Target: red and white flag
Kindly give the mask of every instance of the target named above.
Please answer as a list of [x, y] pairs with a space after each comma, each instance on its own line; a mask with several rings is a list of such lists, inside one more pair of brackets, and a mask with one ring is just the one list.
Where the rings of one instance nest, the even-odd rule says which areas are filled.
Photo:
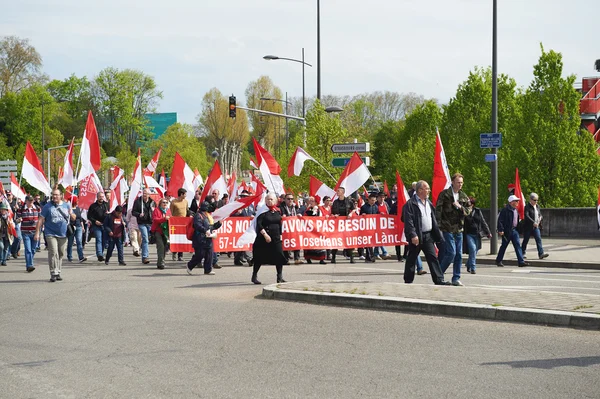
[[283, 182], [280, 176], [281, 168], [273, 156], [253, 138], [253, 142], [255, 153], [264, 183], [268, 190], [278, 195], [284, 193]]
[[434, 168], [431, 189], [432, 202], [434, 206], [436, 205], [438, 196], [444, 190], [451, 186], [451, 180], [445, 154], [440, 137], [439, 131], [436, 131], [436, 144], [434, 158]]
[[142, 175], [141, 156], [140, 150], [138, 147], [138, 153], [135, 166], [134, 167], [133, 178], [132, 180], [127, 203], [127, 211], [128, 213], [132, 211], [134, 203], [138, 196], [142, 194], [143, 187], [145, 187], [144, 178], [143, 173]]
[[29, 141], [27, 141], [24, 159], [22, 166], [21, 176], [32, 186], [45, 194], [49, 196], [52, 190], [48, 182], [42, 167], [41, 166], [40, 161]]
[[319, 205], [323, 205], [323, 199], [325, 196], [329, 196], [331, 200], [335, 195], [335, 191], [313, 176], [311, 174], [309, 185], [309, 195], [316, 198], [318, 196], [321, 200]]
[[162, 149], [161, 147], [149, 163], [146, 169], [152, 175], [154, 175], [155, 172], [159, 161]]
[[259, 195], [254, 195], [256, 196], [243, 197], [229, 202], [220, 208], [216, 210], [211, 214], [215, 222], [220, 221], [225, 219], [235, 212], [239, 210], [247, 207], [253, 203], [258, 199]]
[[20, 187], [16, 178], [13, 172], [10, 173], [11, 187], [11, 191], [15, 197], [19, 199], [24, 202], [25, 202], [25, 198], [26, 194], [24, 190]]
[[176, 151], [169, 186], [169, 193], [176, 197], [178, 189], [182, 188], [186, 189], [186, 198], [190, 205], [195, 196], [194, 180], [195, 176], [192, 170], [181, 156]]
[[230, 199], [235, 199], [237, 196], [237, 191], [238, 187], [237, 178], [235, 171], [234, 171], [228, 182], [228, 187], [227, 191]]
[[250, 156], [249, 161], [251, 167], [255, 169], [259, 169], [258, 165], [255, 159]]
[[204, 201], [208, 195], [209, 195], [215, 190], [219, 190], [219, 196], [218, 200], [222, 198], [223, 194], [227, 193], [227, 184], [221, 170], [218, 160], [216, 160], [208, 176], [201, 195], [201, 200]]
[[288, 177], [295, 176], [300, 176], [302, 170], [305, 162], [308, 160], [317, 161], [311, 156], [302, 148], [298, 146], [292, 157], [288, 166]]
[[167, 186], [167, 182], [164, 170], [163, 168], [161, 171], [161, 174], [159, 178], [159, 183], [164, 191], [166, 192], [168, 188]]
[[524, 216], [525, 210], [525, 198], [522, 190], [521, 187], [518, 168], [516, 168], [515, 183], [515, 195], [520, 198], [519, 204], [518, 204], [517, 208], [519, 215], [521, 219], [524, 219], [525, 215]]
[[245, 181], [241, 181], [243, 182], [239, 185], [237, 192], [237, 195], [240, 195], [244, 190], [249, 191], [248, 188], [248, 187]]
[[199, 187], [204, 184], [203, 180], [197, 168], [195, 168], [193, 174], [194, 172], [194, 176], [192, 184], [193, 184], [194, 190], [194, 194], [198, 188]]
[[86, 211], [86, 216], [90, 205], [96, 201], [98, 192], [102, 192], [103, 188], [98, 177], [94, 171], [89, 175], [79, 182], [79, 187], [78, 204], [81, 209]]
[[397, 214], [398, 216], [396, 221], [399, 231], [401, 231], [401, 241], [407, 243], [406, 237], [404, 233], [404, 224], [401, 219], [403, 208], [410, 198], [407, 190], [397, 170], [396, 173], [396, 183], [398, 192], [397, 193]]
[[62, 173], [59, 173], [60, 177], [58, 183], [59, 184], [66, 188], [67, 187], [72, 186], [76, 183], [74, 174], [73, 161], [74, 137], [69, 146], [65, 155], [64, 161], [64, 165], [62, 168]]
[[77, 177], [77, 181], [80, 181], [100, 169], [101, 165], [101, 155], [98, 135], [94, 121], [93, 116], [91, 111], [89, 111], [80, 151], [80, 158], [81, 166]]
[[129, 189], [128, 185], [124, 176], [124, 171], [120, 168], [117, 165], [112, 168], [113, 176], [113, 180], [110, 186], [111, 196], [109, 207], [109, 212], [113, 212], [117, 205], [125, 205], [125, 194]]
[[337, 193], [338, 188], [343, 187], [345, 190], [345, 195], [348, 196], [355, 192], [368, 180], [371, 175], [367, 167], [363, 162], [357, 152], [354, 153], [341, 175], [334, 189]]
[[390, 194], [389, 189], [387, 183], [387, 181], [384, 181], [384, 184], [383, 191], [388, 198], [390, 197]]

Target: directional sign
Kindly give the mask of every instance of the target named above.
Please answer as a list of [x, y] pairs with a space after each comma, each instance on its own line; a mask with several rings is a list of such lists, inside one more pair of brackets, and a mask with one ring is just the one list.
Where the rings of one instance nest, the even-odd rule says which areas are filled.
[[484, 134], [480, 134], [480, 148], [500, 148], [502, 145], [502, 134], [500, 133], [482, 133]]
[[369, 152], [370, 150], [370, 143], [348, 143], [346, 144], [333, 144], [331, 147], [331, 151], [334, 153], [352, 153], [356, 152], [360, 153]]
[[[346, 166], [350, 160], [352, 158], [333, 158], [330, 164], [334, 167], [338, 167], [342, 168]], [[366, 166], [370, 166], [370, 157], [361, 157], [361, 158], [363, 162]]]
[[485, 154], [485, 162], [495, 162], [497, 159], [497, 154]]

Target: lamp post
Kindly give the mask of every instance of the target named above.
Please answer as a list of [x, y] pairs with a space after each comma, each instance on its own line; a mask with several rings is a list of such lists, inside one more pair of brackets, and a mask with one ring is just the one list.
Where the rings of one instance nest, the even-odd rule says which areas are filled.
[[321, 100], [321, 70], [320, 65], [321, 67], [320, 52], [320, 0], [317, 0], [317, 99]]
[[[490, 220], [490, 227], [492, 234], [490, 245], [490, 254], [497, 254], [497, 220], [496, 216], [498, 209], [498, 167], [497, 148], [492, 148], [492, 154], [496, 154], [496, 160], [491, 163], [491, 183]], [[497, 87], [497, 0], [493, 0], [493, 18], [492, 61], [492, 102], [491, 125], [492, 133], [497, 133], [498, 127], [497, 115], [498, 111], [498, 106], [497, 102], [498, 98]]]
[[302, 48], [302, 59], [300, 60], [290, 58], [280, 57], [273, 55], [265, 55], [262, 59], [269, 60], [285, 60], [290, 61], [297, 62], [302, 64], [302, 117], [305, 118], [305, 70], [304, 66], [307, 65], [312, 68], [311, 64], [305, 62], [304, 57], [304, 48]]

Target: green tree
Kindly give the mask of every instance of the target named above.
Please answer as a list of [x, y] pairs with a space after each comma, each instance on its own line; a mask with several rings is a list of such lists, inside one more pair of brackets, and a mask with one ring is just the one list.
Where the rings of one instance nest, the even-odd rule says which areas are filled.
[[[247, 107], [283, 114], [283, 103], [279, 101], [274, 101], [271, 99], [282, 100], [282, 93], [279, 87], [276, 86], [268, 76], [261, 76], [255, 81], [250, 82], [245, 92]], [[249, 116], [250, 126], [252, 130], [252, 135], [269, 151], [274, 150], [275, 143], [279, 144], [276, 139], [275, 125], [276, 116], [270, 116], [253, 112]], [[272, 100], [260, 100], [265, 98]]]
[[400, 137], [403, 131], [404, 125], [404, 121], [397, 121], [389, 120], [381, 125], [373, 137], [371, 154], [373, 159], [372, 166], [373, 175], [379, 176], [383, 179], [389, 181], [395, 181], [395, 173], [396, 169], [395, 160], [399, 145]]
[[47, 86], [48, 91], [60, 105], [60, 112], [56, 119], [57, 127], [63, 134], [67, 142], [73, 137], [82, 138], [84, 132], [87, 119], [88, 110], [93, 108], [91, 93], [91, 84], [86, 77], [79, 78], [72, 74], [70, 77], [64, 80], [52, 80]]

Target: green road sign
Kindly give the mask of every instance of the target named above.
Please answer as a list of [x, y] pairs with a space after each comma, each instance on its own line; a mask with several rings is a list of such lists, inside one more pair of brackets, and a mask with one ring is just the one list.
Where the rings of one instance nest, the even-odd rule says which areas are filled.
[[[352, 158], [348, 157], [343, 157], [345, 158], [333, 158], [330, 164], [334, 167], [338, 167], [342, 168], [346, 166], [350, 160]], [[370, 166], [370, 157], [361, 157], [361, 158], [363, 162], [366, 166]]]

